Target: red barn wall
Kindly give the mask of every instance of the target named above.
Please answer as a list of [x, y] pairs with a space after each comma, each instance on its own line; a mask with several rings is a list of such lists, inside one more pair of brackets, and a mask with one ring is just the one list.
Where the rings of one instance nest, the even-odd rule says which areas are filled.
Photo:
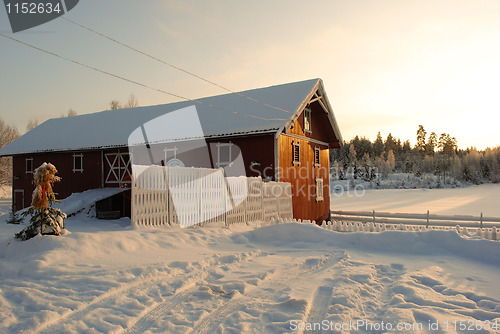
[[[33, 169], [38, 168], [44, 161], [55, 165], [62, 180], [54, 185], [54, 190], [57, 194], [57, 199], [63, 199], [74, 193], [96, 188], [126, 186], [130, 179], [126, 174], [122, 182], [116, 182], [113, 176], [109, 177], [111, 168], [109, 161], [117, 154], [123, 154], [127, 162], [129, 149], [125, 148], [85, 151], [51, 152], [13, 156], [13, 204], [17, 210], [30, 206], [32, 192], [35, 186], [32, 184], [33, 174], [26, 173], [26, 158], [33, 158]], [[240, 166], [225, 167], [225, 173], [229, 176], [259, 176], [270, 179], [274, 179], [274, 134], [253, 136], [215, 139], [204, 141], [201, 148], [200, 143], [187, 142], [175, 143], [175, 145], [151, 145], [150, 151], [134, 152], [134, 163], [149, 163], [149, 153], [153, 154], [156, 163], [160, 165], [166, 147], [177, 146], [181, 152], [177, 157], [187, 166], [211, 168], [215, 168], [217, 150], [216, 143], [233, 143], [232, 158], [235, 159], [241, 153], [244, 165]], [[73, 172], [73, 154], [83, 154], [83, 172]], [[127, 167], [127, 173], [131, 172], [130, 166]]]
[[[41, 153], [13, 156], [13, 204], [16, 211], [31, 205], [31, 196], [34, 189], [33, 180], [33, 174], [26, 172], [26, 158], [33, 158], [33, 168], [35, 169], [45, 162], [55, 165], [62, 180], [54, 184], [54, 190], [58, 199], [63, 199], [75, 192], [79, 192], [90, 189], [101, 187], [101, 174], [102, 168], [100, 151], [79, 151], [73, 152]], [[83, 172], [73, 172], [73, 153], [83, 153]], [[21, 189], [24, 193], [24, 199], [22, 203], [19, 195]]]
[[172, 156], [165, 158], [165, 149], [177, 149], [175, 158], [181, 160], [186, 167], [217, 168], [217, 143], [232, 143], [231, 155], [231, 159], [234, 160], [241, 154], [243, 162], [243, 167], [236, 164], [224, 168], [226, 176], [260, 176], [263, 178], [274, 179], [274, 134], [266, 134], [260, 135], [233, 137], [216, 138], [199, 141], [192, 141], [163, 144], [152, 144], [149, 149], [142, 147], [131, 149], [134, 163], [147, 165], [152, 163], [157, 165], [166, 164]]

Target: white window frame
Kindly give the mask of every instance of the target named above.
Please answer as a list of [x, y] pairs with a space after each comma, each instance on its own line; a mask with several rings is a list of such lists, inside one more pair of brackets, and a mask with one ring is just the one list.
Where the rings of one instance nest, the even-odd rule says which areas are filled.
[[[230, 167], [233, 165], [232, 156], [232, 148], [233, 144], [231, 142], [227, 143], [223, 143], [219, 142], [216, 144], [217, 150], [217, 162], [216, 164], [217, 168], [229, 166], [227, 167]], [[221, 154], [221, 148], [225, 148], [226, 146], [228, 149], [228, 155], [227, 160], [222, 159]]]
[[309, 134], [312, 133], [312, 127], [311, 123], [312, 115], [311, 109], [305, 108], [303, 114], [304, 112], [304, 132]]
[[[173, 159], [177, 159], [177, 152], [178, 148], [174, 146], [173, 148], [169, 148], [165, 147], [164, 151], [165, 153], [165, 164], [169, 162], [168, 161]], [[170, 153], [172, 153], [173, 151], [173, 157], [170, 159], [168, 159], [169, 152]]]
[[313, 156], [314, 162], [313, 160], [314, 167], [320, 167], [321, 165], [321, 157], [320, 153], [321, 151], [319, 147], [314, 147], [314, 158]]
[[316, 185], [316, 200], [317, 202], [322, 201], [324, 200], [323, 193], [323, 186], [324, 186], [323, 182], [323, 178], [317, 178], [315, 179]]
[[[292, 141], [292, 163], [295, 167], [295, 165], [300, 166], [301, 162], [300, 155], [300, 142], [296, 141]], [[295, 157], [296, 158], [295, 150], [298, 150], [297, 159], [296, 161]]]
[[[81, 153], [75, 154], [77, 153], [73, 154], [73, 172], [84, 172], [83, 163], [83, 153]], [[80, 168], [77, 168], [76, 163], [77, 158], [80, 158], [81, 160]]]
[[[28, 174], [33, 174], [34, 170], [34, 165], [33, 158], [26, 158], [25, 161], [25, 173]], [[31, 168], [29, 171], [28, 166], [28, 161], [32, 162], [31, 163]]]

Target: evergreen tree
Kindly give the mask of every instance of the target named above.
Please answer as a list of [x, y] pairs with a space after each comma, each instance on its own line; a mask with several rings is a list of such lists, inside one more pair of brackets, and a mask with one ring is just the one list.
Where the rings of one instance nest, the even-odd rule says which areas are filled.
[[426, 132], [422, 125], [417, 133], [419, 143], [413, 149], [408, 139], [401, 143], [400, 139], [394, 137], [389, 133], [386, 140], [382, 143], [382, 137], [379, 132], [376, 139], [373, 143], [364, 137], [357, 136], [349, 142], [345, 142], [344, 146], [332, 154], [332, 163], [339, 178], [346, 178], [349, 174], [353, 179], [361, 177], [366, 180], [370, 180], [379, 176], [385, 178], [391, 173], [413, 173], [419, 177], [424, 173], [439, 176], [441, 184], [454, 184], [454, 180], [463, 181], [477, 184], [487, 182], [500, 182], [500, 147], [488, 148], [482, 152], [472, 147], [465, 150], [459, 150], [456, 138], [444, 132], [438, 137], [435, 132], [431, 132], [425, 143]]
[[357, 153], [354, 147], [354, 145], [350, 145], [348, 154], [349, 166], [347, 172], [348, 173], [352, 173], [353, 178], [357, 178], [358, 176], [358, 168]]
[[457, 148], [457, 142], [455, 137], [451, 137], [449, 134], [443, 133], [442, 133], [440, 137], [438, 142], [438, 146], [441, 150], [442, 153], [448, 156], [450, 156], [455, 153], [455, 152]]
[[427, 133], [424, 128], [423, 125], [419, 125], [419, 127], [417, 131], [417, 142], [415, 147], [416, 149], [420, 154], [422, 157], [425, 153], [426, 145], [426, 135]]
[[372, 157], [381, 157], [384, 152], [384, 145], [382, 137], [380, 132], [378, 132], [377, 137], [372, 147]]
[[64, 220], [67, 216], [61, 210], [52, 208], [52, 205], [57, 202], [52, 186], [54, 182], [60, 181], [60, 177], [56, 176], [57, 170], [54, 165], [47, 163], [43, 163], [40, 167], [36, 168], [33, 174], [35, 189], [33, 192], [31, 207], [21, 215], [26, 216], [31, 214], [30, 225], [15, 235], [16, 239], [27, 240], [34, 237], [39, 234], [49, 234], [60, 235], [64, 225]]
[[386, 157], [386, 159], [389, 152], [390, 151], [394, 152], [392, 153], [394, 154], [395, 149], [396, 151], [396, 142], [393, 137], [391, 133], [389, 133], [384, 144], [385, 151]]
[[365, 153], [362, 159], [361, 166], [363, 170], [363, 172], [362, 176], [365, 181], [369, 181], [373, 180], [376, 176], [375, 172], [374, 172], [371, 159], [369, 153]]
[[396, 164], [396, 162], [394, 154], [392, 150], [391, 149], [388, 153], [387, 161], [389, 169], [391, 173], [393, 172]]
[[437, 142], [437, 136], [435, 132], [432, 132], [429, 137], [427, 141], [427, 143], [425, 147], [426, 154], [430, 155], [434, 155], [436, 147], [437, 147], [438, 140]]
[[403, 143], [402, 148], [402, 153], [406, 155], [410, 154], [411, 152], [411, 145], [409, 140], [407, 140]]

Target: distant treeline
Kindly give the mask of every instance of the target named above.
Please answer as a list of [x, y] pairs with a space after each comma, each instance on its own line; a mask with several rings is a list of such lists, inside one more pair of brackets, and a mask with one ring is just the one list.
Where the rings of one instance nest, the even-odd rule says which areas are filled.
[[357, 136], [348, 142], [344, 142], [344, 146], [337, 150], [332, 150], [331, 164], [332, 164], [333, 177], [342, 180], [348, 178], [358, 178], [369, 181], [379, 178], [385, 178], [392, 173], [412, 173], [418, 176], [427, 173], [440, 176], [445, 183], [447, 178], [477, 184], [492, 182], [500, 183], [500, 146], [479, 151], [475, 148], [458, 149], [456, 138], [444, 133], [439, 136], [433, 132], [427, 137], [427, 133], [421, 124], [416, 135], [417, 143], [412, 147], [409, 140], [403, 142], [389, 134], [384, 141], [379, 131], [376, 141], [372, 142], [367, 138]]

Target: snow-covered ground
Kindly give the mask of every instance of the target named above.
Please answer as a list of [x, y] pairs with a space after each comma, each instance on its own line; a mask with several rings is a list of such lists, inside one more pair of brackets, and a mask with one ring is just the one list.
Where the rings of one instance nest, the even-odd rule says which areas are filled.
[[366, 190], [362, 187], [333, 193], [331, 197], [331, 210], [378, 211], [408, 213], [426, 213], [428, 209], [430, 213], [448, 215], [468, 215], [479, 216], [482, 212], [484, 216], [493, 217], [500, 217], [500, 184], [483, 184], [483, 185], [460, 188], [434, 189], [370, 189]]
[[462, 238], [452, 231], [357, 233], [340, 233], [325, 230], [310, 224], [289, 223], [263, 226], [234, 225], [228, 228], [212, 227], [177, 229], [133, 229], [128, 219], [101, 221], [89, 218], [83, 212], [67, 220], [68, 235], [39, 237], [23, 242], [11, 239], [22, 226], [0, 222], [0, 333], [229, 333], [263, 333], [322, 332], [311, 328], [315, 326], [325, 333], [385, 333], [391, 326], [394, 333], [439, 333], [500, 332], [492, 327], [500, 324], [500, 242], [477, 239]]

